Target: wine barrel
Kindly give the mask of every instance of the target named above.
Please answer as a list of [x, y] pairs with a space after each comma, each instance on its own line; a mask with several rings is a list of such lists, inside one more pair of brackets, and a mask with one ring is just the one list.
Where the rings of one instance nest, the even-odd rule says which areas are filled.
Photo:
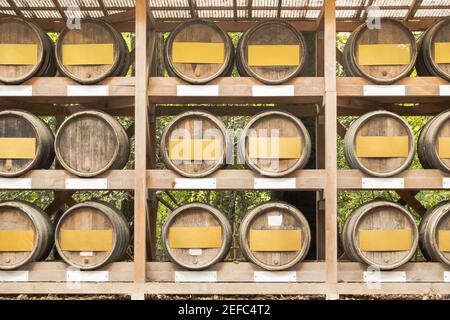
[[275, 271], [287, 269], [295, 265], [303, 260], [308, 252], [311, 241], [311, 232], [307, 221], [303, 214], [296, 208], [286, 203], [278, 202], [269, 202], [256, 207], [247, 214], [242, 221], [239, 229], [240, 245], [243, 255], [250, 261], [267, 270]]
[[130, 149], [128, 136], [120, 123], [111, 116], [103, 112], [91, 110], [76, 113], [67, 118], [61, 125], [55, 137], [55, 147], [56, 157], [65, 170], [82, 177], [92, 177], [112, 169], [122, 169], [128, 161]]
[[54, 158], [54, 151], [53, 146], [54, 140], [53, 133], [43, 121], [29, 112], [20, 110], [7, 110], [0, 112], [0, 177], [16, 177], [21, 175], [32, 169], [48, 169], [52, 165]]
[[353, 211], [345, 223], [342, 235], [342, 240], [346, 256], [351, 260], [364, 263], [368, 265], [376, 267], [382, 270], [391, 270], [397, 268], [406, 263], [414, 256], [418, 245], [418, 231], [413, 216], [403, 207], [393, 202], [376, 200], [365, 204]]
[[56, 44], [56, 63], [61, 74], [74, 80], [82, 84], [93, 84], [111, 76], [125, 76], [128, 70], [130, 61], [129, 50], [122, 35], [106, 22], [98, 19], [88, 19], [84, 18], [80, 21], [82, 27], [73, 29], [66, 27], [61, 33]]
[[445, 111], [434, 118], [422, 129], [418, 141], [418, 155], [423, 167], [429, 169], [438, 169], [450, 174], [450, 111]]
[[223, 167], [226, 163], [227, 150], [233, 146], [228, 137], [226, 128], [221, 120], [209, 113], [201, 111], [189, 111], [175, 117], [164, 129], [161, 140], [161, 150], [162, 158], [167, 167], [186, 177], [204, 177]]
[[290, 23], [280, 20], [271, 20], [261, 22], [246, 31], [240, 39], [238, 44], [236, 58], [236, 65], [241, 76], [251, 76], [264, 83], [269, 84], [279, 84], [287, 81], [297, 76], [303, 69], [305, 65], [307, 57], [307, 46], [304, 37]]
[[417, 71], [420, 76], [436, 76], [441, 77], [450, 82], [450, 18], [447, 17], [432, 25], [422, 36], [419, 42], [419, 47], [416, 67]]
[[37, 77], [54, 76], [56, 72], [56, 67], [54, 63], [54, 46], [52, 41], [49, 37], [40, 27], [33, 23], [17, 17], [5, 17], [0, 19], [0, 82], [7, 84], [19, 84], [33, 77]]
[[163, 226], [162, 235], [162, 240], [165, 251], [171, 260], [184, 268], [192, 270], [201, 270], [209, 267], [225, 258], [231, 246], [232, 234], [231, 226], [225, 215], [215, 208], [205, 204], [199, 203], [192, 203], [180, 207], [173, 211]]
[[228, 34], [212, 21], [197, 19], [193, 19], [180, 24], [171, 33], [166, 42], [164, 50], [164, 55], [166, 67], [170, 76], [176, 76], [190, 83], [197, 84], [204, 84], [218, 77], [230, 75], [233, 69], [234, 55], [234, 47], [231, 39]]
[[57, 224], [55, 232], [55, 242], [57, 250], [62, 259], [68, 264], [76, 268], [83, 270], [91, 270], [99, 268], [113, 262], [119, 261], [123, 258], [130, 243], [130, 232], [128, 224], [122, 213], [114, 207], [105, 202], [95, 201], [91, 200], [71, 207], [62, 215]]
[[49, 255], [54, 243], [53, 230], [52, 224], [46, 213], [37, 207], [28, 203], [16, 201], [8, 201], [0, 203], [0, 270], [12, 270], [23, 266], [31, 262], [44, 260]]
[[249, 168], [263, 175], [273, 177], [279, 177], [287, 175], [298, 169], [303, 168], [309, 160], [311, 152], [311, 141], [309, 133], [303, 123], [295, 116], [287, 112], [274, 110], [260, 113], [253, 117], [247, 124], [242, 132], [239, 145], [239, 156]]
[[450, 266], [450, 199], [430, 209], [423, 217], [419, 227], [419, 245], [424, 256], [427, 260], [439, 262]]
[[414, 36], [411, 32], [402, 22], [392, 19], [386, 18], [381, 18], [380, 27], [374, 28], [364, 23], [353, 32], [347, 41], [343, 55], [343, 65], [346, 72], [347, 76], [360, 77], [366, 78], [377, 84], [390, 84], [410, 75], [414, 69], [415, 64], [417, 57], [417, 47]]
[[345, 143], [344, 154], [350, 167], [355, 169], [359, 169], [369, 175], [377, 177], [388, 177], [396, 175], [409, 168], [415, 156], [415, 140], [413, 131], [406, 121], [399, 116], [393, 113], [385, 111], [375, 111], [363, 115], [352, 124], [345, 137]]

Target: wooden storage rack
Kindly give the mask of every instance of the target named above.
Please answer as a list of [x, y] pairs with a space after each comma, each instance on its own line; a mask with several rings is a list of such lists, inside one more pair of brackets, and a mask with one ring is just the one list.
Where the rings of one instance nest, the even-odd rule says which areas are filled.
[[[0, 294], [40, 293], [69, 294], [127, 294], [136, 299], [143, 298], [145, 294], [320, 294], [335, 299], [341, 294], [410, 294], [433, 293], [450, 294], [450, 268], [436, 263], [410, 263], [396, 271], [403, 277], [401, 282], [383, 283], [371, 286], [364, 279], [365, 266], [351, 262], [339, 262], [337, 255], [337, 191], [362, 189], [363, 174], [357, 170], [337, 170], [337, 134], [344, 131], [337, 121], [337, 115], [359, 115], [380, 107], [404, 115], [433, 115], [449, 108], [449, 99], [440, 95], [440, 85], [450, 85], [439, 78], [408, 78], [396, 84], [405, 86], [406, 94], [386, 96], [364, 96], [364, 86], [372, 84], [361, 78], [336, 78], [336, 60], [340, 59], [336, 47], [336, 32], [353, 30], [372, 14], [363, 1], [356, 5], [334, 0], [308, 1], [304, 4], [288, 7], [280, 0], [277, 5], [254, 6], [251, 1], [230, 0], [228, 6], [196, 5], [194, 0], [189, 0], [187, 7], [171, 7], [165, 1], [127, 0], [115, 1], [116, 5], [108, 7], [100, 0], [98, 7], [79, 6], [82, 16], [95, 16], [111, 22], [121, 31], [135, 32], [136, 52], [136, 77], [110, 78], [99, 85], [108, 86], [108, 96], [85, 95], [72, 97], [68, 88], [77, 84], [65, 78], [34, 78], [23, 85], [31, 86], [32, 94], [1, 97], [1, 109], [25, 108], [39, 115], [63, 115], [79, 108], [75, 103], [104, 110], [114, 115], [135, 116], [135, 170], [112, 170], [99, 177], [108, 179], [108, 189], [134, 190], [135, 208], [134, 261], [114, 263], [99, 271], [108, 271], [109, 278], [107, 282], [68, 283], [66, 277], [67, 266], [60, 262], [36, 262], [24, 268], [28, 273], [28, 281], [0, 282]], [[184, 103], [221, 104], [199, 108], [212, 111], [219, 115], [251, 115], [264, 107], [238, 106], [223, 106], [229, 104], [273, 103], [300, 116], [315, 116], [317, 120], [317, 170], [300, 170], [289, 177], [296, 178], [296, 190], [316, 190], [323, 194], [324, 208], [319, 211], [318, 217], [320, 248], [319, 261], [302, 263], [293, 269], [297, 280], [291, 283], [254, 283], [254, 271], [262, 271], [252, 264], [224, 262], [210, 268], [216, 275], [216, 282], [175, 282], [175, 272], [181, 269], [169, 262], [154, 262], [156, 212], [147, 206], [153, 191], [176, 189], [179, 176], [168, 170], [153, 170], [155, 147], [153, 138], [154, 116], [176, 114], [186, 110], [184, 106], [163, 106]], [[175, 78], [158, 78], [147, 72], [156, 59], [154, 53], [157, 32], [171, 31], [179, 22], [192, 17], [212, 18], [228, 31], [243, 31], [258, 20], [265, 18], [280, 18], [289, 20], [301, 31], [316, 31], [316, 77], [298, 78], [286, 84], [294, 86], [294, 95], [287, 97], [252, 97], [252, 86], [261, 84], [250, 78], [221, 78], [210, 83], [219, 87], [219, 96], [177, 97], [177, 85], [186, 84]], [[411, 0], [409, 5], [384, 4], [381, 13], [403, 20], [412, 30], [424, 30], [450, 9], [448, 5], [423, 5], [421, 0]], [[48, 31], [60, 31], [70, 8], [62, 7], [58, 0], [51, 1], [55, 6], [44, 7], [19, 7], [14, 0], [8, 0], [8, 6], [0, 7], [1, 15], [17, 15], [35, 21]], [[445, 183], [450, 176], [436, 170], [410, 170], [397, 177], [404, 180], [403, 195], [410, 195], [409, 200], [415, 198], [407, 190], [440, 189], [450, 188]], [[224, 169], [209, 178], [216, 178], [216, 190], [253, 190], [256, 176], [252, 171]], [[65, 179], [74, 177], [62, 170], [36, 170], [27, 174], [24, 178], [32, 178], [31, 189], [65, 190]], [[146, 236], [153, 240], [150, 252], [146, 251]], [[398, 106], [406, 102], [417, 104], [410, 107]], [[152, 231], [148, 235], [147, 223]]]

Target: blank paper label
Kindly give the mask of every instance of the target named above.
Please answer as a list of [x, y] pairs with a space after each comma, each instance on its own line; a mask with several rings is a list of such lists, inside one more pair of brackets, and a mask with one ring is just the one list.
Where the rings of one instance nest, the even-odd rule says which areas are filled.
[[71, 271], [67, 271], [66, 274], [66, 281], [69, 282], [107, 282], [109, 279], [109, 272], [107, 271], [82, 271], [75, 270]]
[[296, 282], [296, 272], [294, 271], [255, 271], [254, 274], [254, 282], [264, 282], [279, 283]]
[[257, 85], [252, 87], [252, 95], [256, 97], [275, 97], [290, 96], [294, 96], [295, 92], [295, 89], [293, 85], [285, 85], [269, 86]]
[[296, 189], [296, 178], [255, 178], [254, 181], [254, 189], [261, 189], [265, 190], [274, 189]]
[[202, 249], [189, 249], [189, 255], [194, 256], [201, 256], [202, 254]]
[[30, 85], [25, 85], [11, 86], [7, 85], [9, 86], [0, 86], [0, 96], [6, 97], [19, 96], [17, 97], [24, 96], [32, 96], [33, 94], [32, 86]]
[[366, 96], [405, 96], [406, 94], [406, 87], [403, 85], [365, 85], [363, 89], [363, 95]]
[[19, 189], [31, 189], [32, 185], [32, 179], [30, 178], [0, 178], [0, 189], [12, 190]]
[[279, 216], [268, 216], [268, 226], [281, 226], [283, 221], [283, 216], [281, 215], [277, 215]]
[[69, 178], [65, 180], [65, 188], [67, 189], [78, 190], [102, 190], [107, 189], [108, 186], [107, 179], [90, 179], [84, 178], [86, 179], [76, 178]]
[[402, 178], [362, 178], [362, 188], [365, 189], [403, 189], [405, 185], [404, 183], [404, 179]]
[[402, 271], [366, 271], [368, 272], [364, 272], [364, 282], [377, 283], [397, 283], [406, 282], [406, 272]]
[[175, 282], [216, 282], [217, 280], [217, 272], [215, 271], [176, 271], [175, 274]]
[[0, 271], [0, 282], [27, 282], [29, 278], [29, 272], [27, 271]]
[[445, 271], [444, 274], [444, 282], [449, 283], [450, 283], [450, 273], [449, 271]]
[[214, 178], [201, 178], [197, 179], [183, 178], [176, 178], [175, 180], [175, 184], [174, 188], [177, 189], [184, 189], [189, 190], [194, 189], [198, 190], [199, 188], [200, 190], [207, 189], [216, 189], [216, 179]]
[[203, 86], [197, 85], [177, 85], [177, 96], [219, 96], [219, 86], [215, 85], [207, 85]]
[[67, 86], [67, 95], [70, 96], [108, 96], [109, 94], [109, 87], [104, 85], [80, 86], [82, 85], [71, 85]]
[[443, 178], [443, 188], [446, 189], [450, 189], [450, 178]]
[[450, 96], [450, 85], [440, 85], [440, 96]]

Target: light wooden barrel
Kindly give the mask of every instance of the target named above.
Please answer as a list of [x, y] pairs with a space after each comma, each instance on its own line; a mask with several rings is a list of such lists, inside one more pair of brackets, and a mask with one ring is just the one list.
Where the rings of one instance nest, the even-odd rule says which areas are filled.
[[391, 270], [397, 268], [411, 260], [415, 253], [418, 245], [418, 231], [413, 217], [405, 208], [393, 202], [377, 200], [367, 203], [353, 211], [345, 223], [342, 235], [342, 241], [346, 255], [350, 260], [364, 263], [368, 265], [376, 267], [382, 270]]
[[441, 20], [429, 28], [422, 36], [419, 42], [419, 52], [416, 67], [417, 71], [420, 76], [436, 76], [441, 77], [450, 82], [450, 57], [448, 53], [450, 50], [450, 18], [448, 17]]
[[108, 170], [117, 169], [122, 169], [127, 163], [130, 151], [129, 140], [126, 132], [119, 122], [109, 115], [99, 111], [91, 110], [76, 113], [67, 118], [61, 125], [55, 137], [55, 150], [57, 158], [65, 170], [82, 177], [92, 177], [100, 174]]
[[352, 124], [345, 137], [345, 144], [344, 153], [348, 163], [351, 168], [358, 169], [369, 175], [377, 177], [387, 177], [394, 176], [409, 168], [415, 156], [415, 143], [414, 134], [408, 123], [399, 116], [393, 113], [385, 111], [375, 111], [363, 115]]
[[162, 241], [165, 251], [171, 260], [184, 268], [192, 270], [201, 270], [207, 268], [224, 259], [228, 253], [231, 245], [232, 235], [232, 231], [231, 226], [226, 216], [217, 209], [208, 205], [200, 203], [192, 203], [180, 207], [173, 211], [163, 226], [162, 235]]
[[19, 84], [33, 77], [55, 76], [56, 68], [54, 61], [54, 46], [52, 41], [49, 37], [40, 27], [33, 23], [16, 17], [5, 17], [0, 19], [0, 82], [7, 84]]
[[165, 44], [164, 53], [165, 62], [169, 75], [178, 77], [188, 82], [195, 84], [204, 84], [218, 77], [231, 75], [234, 59], [234, 46], [228, 34], [212, 21], [198, 19], [190, 20], [178, 25], [170, 35]]
[[418, 140], [418, 155], [423, 167], [429, 169], [438, 169], [450, 174], [450, 111], [445, 111], [434, 118], [429, 122], [427, 124], [422, 130]]
[[295, 265], [303, 260], [307, 254], [311, 243], [311, 234], [308, 222], [302, 213], [294, 207], [286, 203], [278, 202], [269, 202], [256, 207], [247, 214], [242, 221], [239, 229], [240, 245], [243, 254], [248, 260], [265, 269], [274, 271], [287, 269]]
[[186, 177], [204, 177], [223, 167], [226, 163], [227, 150], [232, 146], [227, 135], [227, 131], [225, 126], [221, 120], [209, 113], [201, 111], [189, 111], [175, 117], [164, 129], [161, 139], [161, 152], [162, 158], [167, 167]]
[[53, 229], [52, 223], [46, 213], [37, 207], [28, 203], [16, 201], [7, 201], [0, 203], [0, 270], [9, 270], [18, 268], [31, 262], [43, 260], [48, 256], [53, 247], [54, 242]]
[[344, 50], [343, 59], [343, 65], [347, 75], [355, 77], [364, 77], [378, 84], [390, 84], [410, 75], [414, 68], [417, 57], [417, 47], [414, 36], [408, 28], [401, 22], [393, 19], [383, 18], [381, 21], [381, 27], [369, 28], [367, 24], [363, 24], [354, 31], [348, 39]]
[[239, 41], [236, 57], [236, 65], [241, 76], [251, 76], [266, 84], [279, 84], [287, 81], [297, 76], [302, 70], [305, 65], [307, 57], [307, 47], [304, 37], [290, 23], [280, 20], [272, 20], [259, 23], [245, 32]]
[[68, 264], [76, 268], [83, 270], [91, 270], [99, 268], [113, 262], [119, 261], [123, 258], [130, 243], [130, 232], [128, 224], [124, 216], [119, 210], [107, 203], [98, 201], [91, 201], [80, 203], [70, 208], [62, 215], [57, 224], [55, 232], [55, 242], [57, 250], [62, 259]]
[[98, 19], [90, 19], [82, 18], [80, 29], [70, 29], [66, 27], [61, 33], [56, 44], [56, 60], [58, 68], [61, 74], [83, 84], [91, 84], [96, 83], [108, 77], [115, 76], [124, 76], [128, 72], [130, 61], [130, 57], [129, 50], [124, 39], [119, 32], [106, 22]]
[[306, 128], [300, 119], [289, 113], [282, 111], [275, 110], [260, 113], [253, 117], [247, 124], [242, 132], [239, 144], [239, 155], [248, 167], [264, 176], [275, 177], [279, 177], [287, 175], [296, 170], [303, 168], [309, 160], [311, 152], [311, 141], [310, 136]]
[[443, 263], [450, 266], [450, 201], [445, 201], [430, 209], [423, 217], [419, 229], [419, 244], [424, 257], [429, 261], [434, 261]]
[[54, 158], [54, 151], [53, 147], [54, 141], [53, 133], [45, 123], [40, 119], [27, 111], [15, 110], [0, 111], [0, 177], [14, 177], [19, 176], [33, 169], [48, 169], [52, 165]]

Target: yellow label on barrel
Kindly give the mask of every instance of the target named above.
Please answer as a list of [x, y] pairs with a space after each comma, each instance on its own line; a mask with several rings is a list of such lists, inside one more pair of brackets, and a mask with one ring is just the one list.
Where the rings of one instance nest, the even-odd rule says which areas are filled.
[[0, 44], [0, 65], [33, 65], [37, 64], [38, 52], [38, 46], [35, 44]]
[[0, 138], [0, 159], [34, 159], [36, 154], [36, 138]]
[[368, 252], [378, 252], [401, 251], [407, 251], [411, 249], [412, 245], [412, 233], [410, 229], [404, 229], [400, 230], [359, 230], [359, 247], [361, 251]]
[[248, 65], [256, 67], [261, 66], [299, 66], [301, 58], [301, 54], [300, 45], [248, 45]]
[[192, 140], [188, 139], [170, 139], [169, 142], [169, 159], [176, 161], [190, 160], [205, 161], [216, 161], [220, 159], [222, 152], [222, 145], [220, 139], [196, 139]]
[[222, 243], [222, 227], [170, 227], [169, 230], [168, 240], [169, 242], [169, 247], [175, 249], [197, 249], [220, 248]]
[[444, 252], [450, 252], [450, 230], [439, 230], [438, 234], [439, 240], [439, 251]]
[[409, 153], [409, 136], [356, 136], [356, 156], [363, 158], [404, 158], [408, 157]]
[[359, 65], [364, 66], [372, 66], [395, 65], [408, 65], [411, 61], [411, 48], [410, 44], [368, 44], [364, 45], [359, 45], [358, 50], [359, 48], [358, 58], [359, 56]]
[[190, 42], [174, 42], [172, 45], [172, 61], [175, 63], [187, 63], [210, 64], [222, 64], [225, 60], [225, 51], [223, 43]]
[[83, 251], [104, 252], [111, 251], [113, 247], [113, 230], [72, 230], [62, 229], [59, 233], [59, 245], [62, 251], [71, 251], [78, 252]]
[[300, 137], [248, 137], [248, 149], [249, 157], [255, 159], [293, 159], [300, 158], [302, 150], [301, 139]]
[[0, 252], [29, 252], [33, 250], [34, 246], [34, 232], [31, 230], [0, 230]]
[[251, 229], [249, 236], [249, 247], [251, 251], [260, 252], [267, 252], [300, 251], [302, 246], [302, 230], [259, 230]]
[[450, 42], [438, 42], [436, 43], [435, 44], [435, 63], [440, 64], [449, 64], [450, 62]]
[[114, 63], [114, 44], [66, 44], [62, 46], [62, 61], [63, 65], [69, 66], [84, 65], [106, 65]]
[[450, 159], [450, 137], [440, 137], [438, 140], [438, 145], [439, 143], [438, 149], [438, 153], [440, 158], [443, 159]]

